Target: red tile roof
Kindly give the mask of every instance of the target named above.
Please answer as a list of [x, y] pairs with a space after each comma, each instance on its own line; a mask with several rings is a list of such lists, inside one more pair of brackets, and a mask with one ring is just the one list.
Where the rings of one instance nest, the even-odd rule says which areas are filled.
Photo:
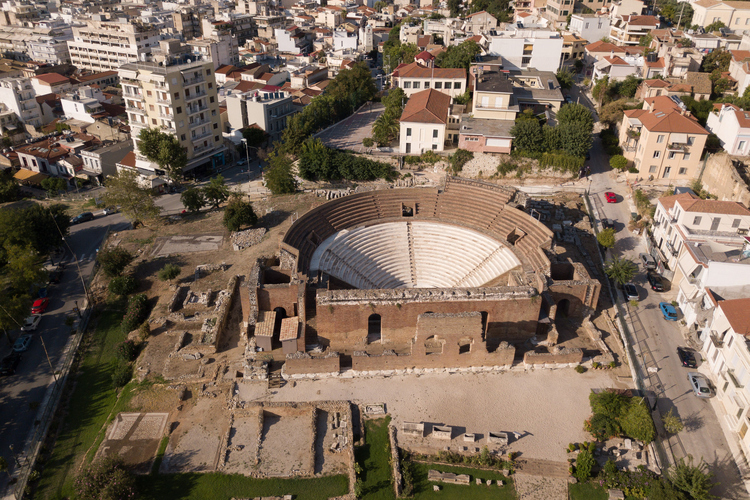
[[666, 210], [671, 210], [677, 201], [688, 200], [696, 199], [698, 197], [692, 193], [685, 192], [676, 195], [672, 195], [659, 198], [659, 202]]
[[70, 79], [62, 75], [55, 73], [44, 73], [46, 74], [37, 75], [33, 77], [42, 82], [44, 82], [50, 85], [69, 83]]
[[750, 314], [747, 313], [750, 311], [750, 298], [737, 299], [720, 301], [718, 306], [723, 312], [735, 333], [745, 336], [750, 336]]
[[670, 87], [670, 83], [660, 79], [650, 79], [643, 82], [646, 86], [654, 88], [665, 88]]
[[127, 153], [123, 159], [118, 162], [119, 164], [130, 167], [135, 167], [136, 161], [136, 157], [135, 152], [131, 151]]
[[738, 202], [713, 200], [706, 200], [698, 198], [683, 200], [677, 200], [685, 212], [689, 212], [706, 213], [728, 215], [746, 216], [750, 216], [750, 211], [743, 205]]
[[417, 78], [429, 78], [433, 76], [436, 78], [459, 78], [466, 79], [466, 70], [463, 68], [426, 68], [419, 65], [415, 62], [404, 65], [400, 65], [395, 69], [399, 71], [397, 74], [394, 70], [394, 76]]
[[584, 47], [586, 51], [590, 53], [594, 52], [599, 53], [605, 52], [607, 53], [611, 52], [620, 53], [624, 53], [626, 49], [607, 42], [604, 42], [600, 40], [587, 45]]
[[449, 95], [433, 89], [427, 89], [414, 94], [411, 97], [404, 108], [400, 121], [406, 122], [445, 124], [447, 121], [451, 98]]
[[611, 64], [613, 65], [620, 66], [630, 66], [628, 63], [618, 56], [610, 57], [612, 56], [609, 56], [602, 58]]

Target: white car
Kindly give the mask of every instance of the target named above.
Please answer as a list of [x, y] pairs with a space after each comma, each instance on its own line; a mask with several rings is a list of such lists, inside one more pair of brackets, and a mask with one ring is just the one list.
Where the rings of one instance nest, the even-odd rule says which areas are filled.
[[22, 331], [35, 331], [40, 322], [42, 317], [40, 314], [35, 314], [30, 316], [25, 319], [22, 327]]
[[697, 397], [706, 398], [710, 398], [714, 396], [714, 393], [707, 378], [703, 375], [697, 372], [688, 372], [687, 377], [694, 393]]

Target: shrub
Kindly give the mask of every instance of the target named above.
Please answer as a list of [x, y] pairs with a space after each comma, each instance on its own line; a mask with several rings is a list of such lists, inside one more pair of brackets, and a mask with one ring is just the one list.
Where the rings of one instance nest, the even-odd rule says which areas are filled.
[[129, 382], [132, 377], [132, 368], [130, 364], [120, 360], [114, 363], [112, 371], [112, 383], [114, 388], [118, 388], [123, 387]]
[[110, 282], [108, 286], [110, 292], [116, 295], [122, 296], [126, 296], [135, 291], [136, 285], [136, 280], [131, 276], [125, 275], [127, 276], [120, 276], [113, 278]]
[[586, 367], [585, 367], [582, 365], [578, 365], [575, 367], [575, 371], [580, 374], [581, 374], [587, 371]]
[[176, 278], [181, 273], [181, 268], [175, 264], [167, 263], [162, 269], [158, 271], [157, 275], [160, 281], [169, 281]]
[[639, 169], [637, 167], [633, 166], [632, 166], [628, 168], [628, 172], [633, 174], [637, 174], [639, 173]]
[[639, 400], [633, 399], [627, 410], [622, 416], [621, 421], [623, 432], [630, 437], [641, 441], [647, 444], [654, 440], [656, 433], [653, 421], [648, 408], [644, 402]]
[[516, 165], [512, 162], [508, 161], [501, 161], [497, 167], [497, 173], [502, 177], [504, 177], [511, 172], [516, 169]]
[[621, 427], [618, 421], [615, 419], [603, 414], [594, 414], [585, 426], [585, 430], [591, 433], [598, 441], [603, 441], [611, 437], [618, 436], [622, 431]]
[[253, 209], [251, 203], [244, 200], [237, 196], [233, 196], [225, 209], [223, 223], [229, 231], [238, 231], [244, 226], [254, 226], [257, 222], [258, 218]]
[[135, 360], [138, 354], [138, 347], [133, 340], [127, 340], [117, 345], [117, 353], [120, 358], [127, 362]]
[[600, 232], [597, 236], [597, 240], [600, 245], [605, 248], [610, 248], [614, 247], [615, 243], [615, 230], [612, 228], [606, 228]]
[[127, 500], [136, 498], [135, 478], [124, 466], [122, 459], [116, 456], [107, 456], [97, 460], [83, 469], [75, 481], [74, 486], [76, 497], [82, 500]]
[[662, 421], [665, 429], [668, 433], [672, 434], [676, 434], [680, 432], [684, 429], [684, 425], [678, 416], [674, 414], [672, 407], [666, 414], [662, 416]]
[[146, 294], [138, 294], [130, 297], [128, 302], [128, 306], [122, 322], [122, 331], [127, 334], [138, 327], [146, 318], [148, 313], [148, 306]]
[[577, 174], [584, 165], [584, 158], [582, 158], [570, 155], [563, 152], [557, 152], [553, 153], [543, 153], [539, 162], [539, 168], [551, 167], [555, 170], [566, 172], [573, 174]]
[[97, 259], [107, 277], [112, 277], [120, 276], [127, 265], [133, 260], [134, 256], [126, 250], [121, 248], [113, 248], [100, 251], [97, 256]]
[[144, 321], [141, 325], [138, 330], [139, 334], [139, 338], [142, 342], [146, 340], [150, 335], [151, 331], [150, 329], [150, 325], [148, 321]]
[[371, 137], [367, 137], [363, 139], [363, 144], [366, 148], [370, 148], [373, 147], [374, 143], [374, 141]]
[[464, 165], [473, 158], [473, 152], [461, 149], [458, 149], [451, 157], [451, 169], [454, 174], [461, 172]]
[[628, 165], [628, 160], [624, 156], [620, 155], [615, 155], [610, 158], [610, 166], [614, 169], [621, 170], [625, 170]]
[[593, 467], [595, 463], [595, 460], [592, 453], [588, 450], [584, 450], [579, 453], [576, 462], [576, 466], [574, 475], [579, 481], [583, 482], [591, 477]]

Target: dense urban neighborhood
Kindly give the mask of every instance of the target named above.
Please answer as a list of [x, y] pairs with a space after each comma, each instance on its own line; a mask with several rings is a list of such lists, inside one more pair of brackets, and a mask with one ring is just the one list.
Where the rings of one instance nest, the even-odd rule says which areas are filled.
[[750, 499], [750, 1], [692, 0], [205, 0], [153, 1], [10, 0], [0, 3], [0, 419], [0, 500], [344, 499], [697, 500]]

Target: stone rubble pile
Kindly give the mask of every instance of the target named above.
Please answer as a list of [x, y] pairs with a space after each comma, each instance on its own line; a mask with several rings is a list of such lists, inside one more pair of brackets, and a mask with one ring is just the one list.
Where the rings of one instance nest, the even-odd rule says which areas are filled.
[[253, 246], [260, 243], [266, 232], [266, 228], [258, 228], [232, 233], [231, 238], [234, 250], [237, 251]]

